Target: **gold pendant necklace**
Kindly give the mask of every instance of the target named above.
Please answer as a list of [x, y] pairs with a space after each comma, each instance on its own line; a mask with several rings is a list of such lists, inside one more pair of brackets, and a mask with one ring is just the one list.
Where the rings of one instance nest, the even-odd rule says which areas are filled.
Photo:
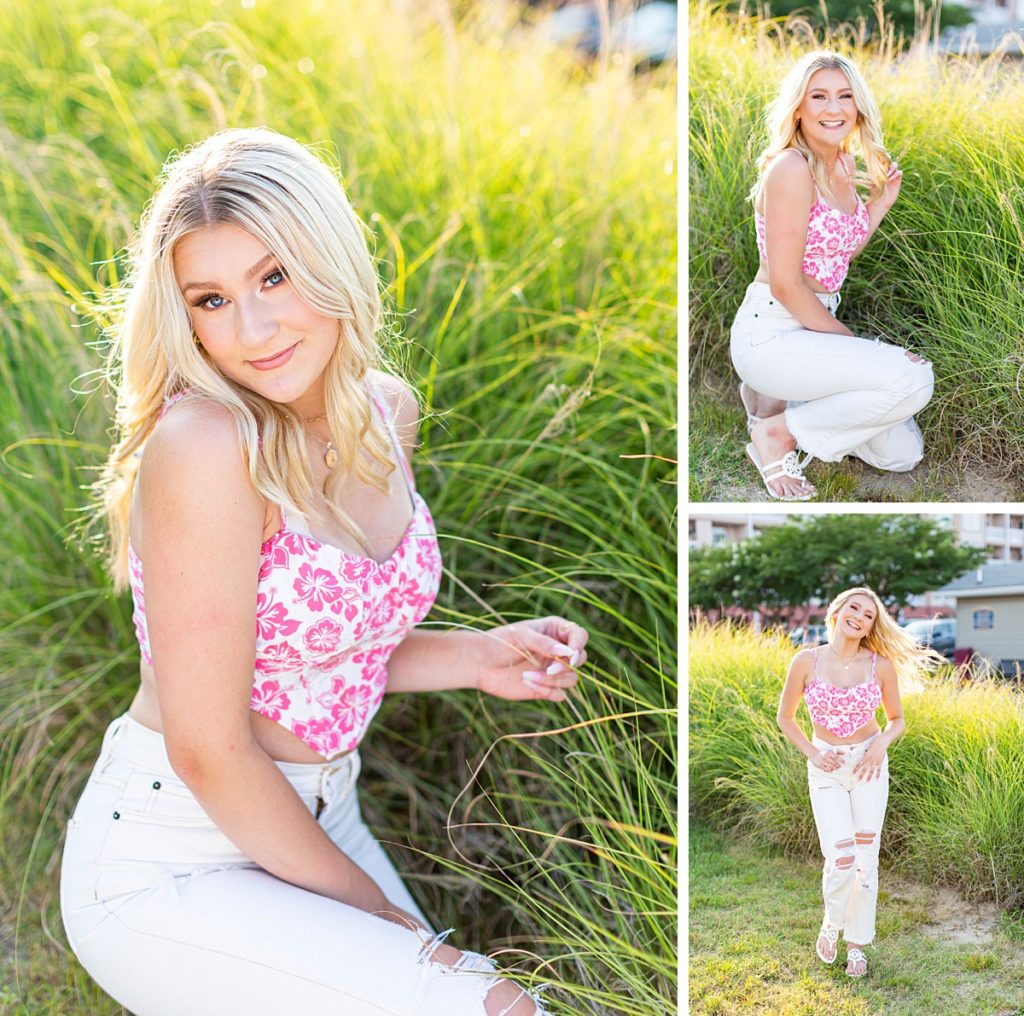
[[[325, 446], [323, 460], [326, 467], [329, 471], [334, 469], [337, 465], [339, 460], [338, 452], [333, 443], [333, 439], [324, 440], [314, 433], [310, 432], [313, 438]], [[327, 414], [323, 413], [318, 416], [304, 419], [306, 423], [315, 423], [323, 420], [327, 418]]]
[[844, 671], [849, 669], [853, 660], [856, 659], [859, 653], [859, 647], [852, 658], [851, 657], [849, 662], [834, 649], [830, 642], [828, 644], [828, 648], [843, 664]]

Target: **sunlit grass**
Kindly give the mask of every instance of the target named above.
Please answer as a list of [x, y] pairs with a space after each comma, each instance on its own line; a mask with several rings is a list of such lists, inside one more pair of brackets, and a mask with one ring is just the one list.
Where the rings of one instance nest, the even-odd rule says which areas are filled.
[[[975, 898], [988, 898], [1010, 911], [1024, 909], [1024, 696], [1011, 682], [978, 678], [963, 686], [947, 674], [927, 679], [919, 689], [903, 689], [907, 733], [889, 749], [891, 785], [882, 849], [890, 867], [917, 880], [949, 885]], [[746, 629], [700, 624], [691, 631], [689, 646], [690, 801], [695, 813], [757, 841], [800, 855], [814, 856], [819, 848], [807, 796], [806, 761], [780, 733], [774, 719], [784, 677], [794, 649], [786, 637], [765, 637]], [[804, 706], [797, 717], [810, 729]]]
[[547, 982], [554, 1012], [659, 1014], [675, 1008], [675, 277], [674, 76], [669, 67], [637, 79], [615, 61], [585, 71], [488, 6], [456, 23], [413, 3], [314, 4], [297, 13], [270, 5], [120, 3], [115, 10], [65, 0], [43, 8], [20, 2], [0, 9], [0, 323], [6, 339], [0, 362], [0, 504], [6, 524], [0, 566], [0, 910], [3, 921], [0, 1003], [28, 1013], [119, 1013], [79, 968], [64, 944], [54, 893], [61, 832], [109, 720], [127, 707], [138, 679], [128, 600], [114, 597], [93, 550], [72, 535], [108, 442], [110, 402], [95, 379], [101, 358], [85, 308], [122, 270], [117, 260], [165, 156], [221, 127], [262, 123], [323, 147], [338, 161], [356, 209], [371, 226], [400, 337], [388, 345], [429, 404], [418, 481], [438, 523], [447, 570], [430, 624], [484, 624], [557, 612], [587, 626], [593, 637], [582, 690], [565, 706], [513, 705], [461, 694], [388, 700], [366, 745], [365, 813], [413, 872], [413, 888], [437, 924], [458, 927], [457, 945], [503, 950], [499, 959], [533, 983]]

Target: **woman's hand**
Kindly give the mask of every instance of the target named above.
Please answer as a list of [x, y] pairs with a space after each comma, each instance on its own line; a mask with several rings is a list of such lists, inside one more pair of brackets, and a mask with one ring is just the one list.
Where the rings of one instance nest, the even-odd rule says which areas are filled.
[[841, 754], [833, 750], [823, 750], [810, 757], [810, 762], [816, 767], [826, 772], [831, 772], [839, 768], [842, 764], [843, 758]]
[[900, 170], [897, 162], [893, 160], [887, 171], [888, 180], [877, 200], [886, 212], [895, 204], [900, 191], [902, 180], [902, 170]]
[[471, 651], [477, 689], [486, 693], [509, 700], [547, 699], [553, 701], [564, 701], [568, 692], [578, 681], [577, 669], [588, 659], [585, 647], [589, 636], [585, 629], [560, 617], [549, 617], [524, 620], [476, 633]]
[[869, 781], [879, 777], [886, 758], [886, 747], [876, 741], [868, 749], [858, 763], [854, 766], [853, 774], [858, 780]]

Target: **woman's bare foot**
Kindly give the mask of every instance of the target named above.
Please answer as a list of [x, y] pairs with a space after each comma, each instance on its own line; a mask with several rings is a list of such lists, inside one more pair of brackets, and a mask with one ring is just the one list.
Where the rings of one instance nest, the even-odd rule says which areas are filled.
[[866, 975], [868, 970], [868, 963], [862, 947], [854, 943], [847, 943], [848, 947], [848, 957], [846, 971], [847, 975], [851, 977], [862, 977]]
[[838, 931], [834, 929], [828, 929], [823, 925], [816, 944], [816, 951], [819, 958], [824, 962], [830, 964], [836, 959], [838, 948]]
[[[763, 467], [782, 459], [790, 452], [796, 450], [796, 440], [786, 426], [784, 413], [763, 419], [751, 429], [751, 438]], [[785, 497], [801, 497], [816, 494], [816, 489], [807, 479], [797, 479], [787, 476], [781, 476], [770, 481], [768, 485], [776, 494]]]

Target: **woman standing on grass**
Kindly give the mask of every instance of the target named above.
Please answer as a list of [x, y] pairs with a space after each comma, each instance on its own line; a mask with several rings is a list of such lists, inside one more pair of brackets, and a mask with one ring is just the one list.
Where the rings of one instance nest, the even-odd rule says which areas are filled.
[[[834, 317], [850, 261], [862, 250], [898, 197], [903, 174], [882, 147], [879, 113], [861, 75], [848, 59], [826, 51], [807, 54], [789, 73], [768, 113], [769, 143], [759, 159], [759, 178], [752, 191], [760, 266], [731, 327], [731, 352], [752, 437], [746, 451], [761, 474], [772, 498], [805, 501], [816, 493], [802, 472], [812, 457], [835, 462], [850, 454], [881, 470], [910, 471], [923, 457], [923, 439], [913, 416], [930, 401], [934, 380], [931, 365], [916, 354], [880, 341], [857, 337]], [[867, 203], [861, 198], [858, 183], [871, 188]], [[861, 154], [865, 171], [859, 172], [853, 151]]]
[[[785, 736], [807, 757], [809, 793], [824, 862], [822, 882], [825, 910], [816, 946], [818, 958], [830, 965], [836, 958], [840, 930], [847, 945], [847, 975], [862, 978], [867, 972], [866, 946], [874, 940], [878, 879], [879, 842], [888, 798], [888, 748], [905, 730], [898, 680], [914, 677], [927, 663], [942, 661], [931, 649], [924, 648], [891, 619], [873, 590], [857, 587], [841, 593], [829, 604], [826, 619], [828, 642], [824, 647], [800, 650], [790, 664], [776, 719]], [[813, 737], [809, 741], [795, 717], [802, 696], [813, 722]], [[880, 704], [888, 720], [883, 732], [874, 718]]]
[[558, 617], [522, 621], [486, 632], [418, 630], [437, 593], [442, 568], [433, 522], [409, 469], [417, 422], [417, 401], [405, 383], [377, 368], [381, 304], [363, 229], [332, 170], [296, 142], [265, 129], [223, 131], [170, 163], [131, 251], [132, 268], [114, 338], [118, 431], [103, 486], [111, 531], [112, 569], [117, 586], [131, 585], [142, 661], [140, 687], [127, 713], [114, 720], [69, 826], [62, 871], [62, 912], [69, 940], [82, 964], [107, 992], [137, 1015], [343, 1013], [347, 1016], [530, 1016], [543, 1011], [536, 998], [507, 979], [482, 955], [455, 949], [436, 934], [360, 817], [356, 788], [360, 742], [385, 692], [473, 688], [507, 699], [564, 699], [585, 656], [586, 631]]

